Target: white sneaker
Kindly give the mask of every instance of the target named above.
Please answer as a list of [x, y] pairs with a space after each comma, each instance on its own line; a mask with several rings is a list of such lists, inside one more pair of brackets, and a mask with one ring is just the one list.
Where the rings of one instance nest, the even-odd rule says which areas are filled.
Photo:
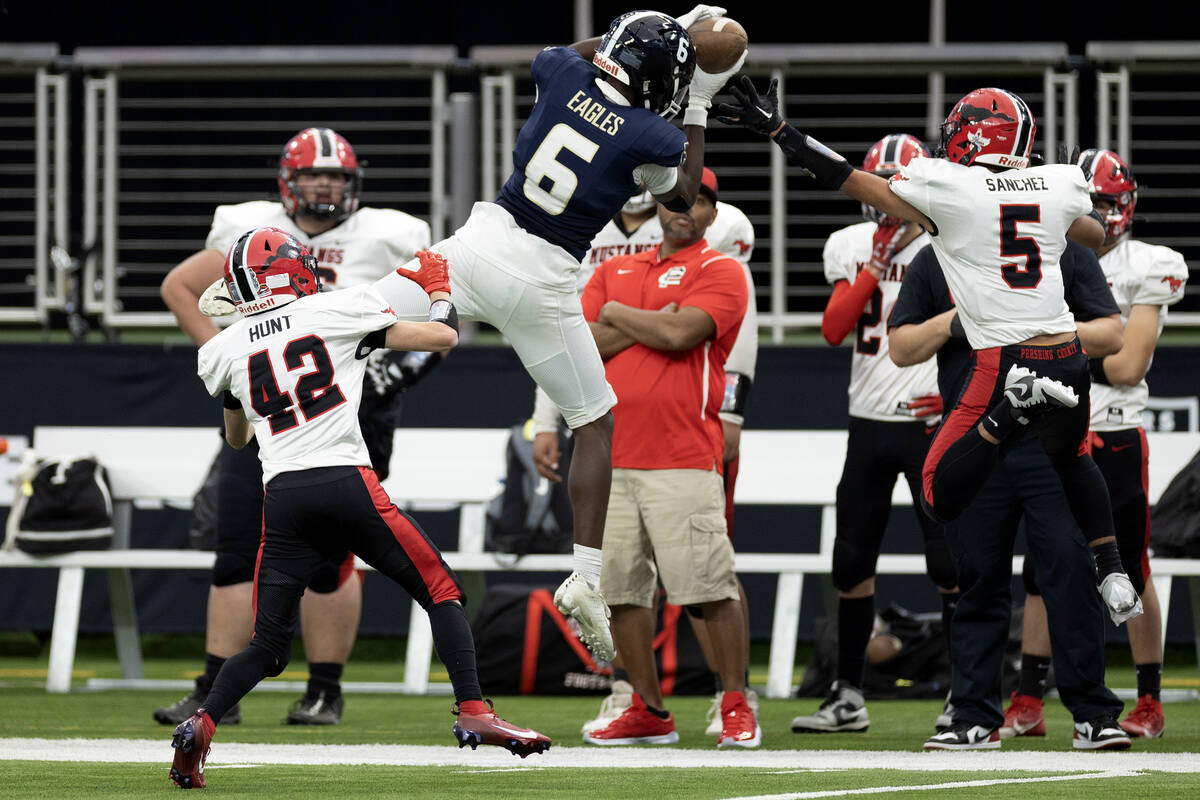
[[864, 731], [868, 729], [869, 719], [862, 693], [851, 685], [841, 686], [839, 682], [834, 682], [828, 698], [813, 715], [795, 717], [791, 723], [791, 730], [796, 733], [811, 732], [843, 732]]
[[1013, 365], [1006, 376], [1004, 393], [1014, 408], [1028, 408], [1041, 405], [1063, 406], [1071, 409], [1078, 405], [1078, 397], [1073, 389], [1056, 380], [1041, 376], [1024, 367]]
[[610, 694], [603, 699], [600, 711], [597, 717], [584, 723], [580, 731], [586, 734], [606, 727], [632, 705], [633, 686], [628, 682], [623, 680], [615, 680], [610, 689]]
[[604, 661], [611, 661], [615, 654], [615, 650], [608, 622], [610, 611], [599, 591], [590, 587], [584, 577], [579, 572], [572, 572], [557, 589], [554, 596], [555, 605], [561, 613], [576, 620], [580, 628], [580, 638], [596, 657]]
[[1105, 576], [1098, 589], [1108, 609], [1114, 625], [1118, 626], [1130, 619], [1140, 616], [1143, 612], [1142, 602], [1133, 587], [1127, 575], [1121, 572], [1115, 572]]
[[948, 692], [942, 712], [935, 718], [935, 731], [940, 733], [952, 727], [953, 723], [954, 706], [952, 702], [950, 694]]
[[[718, 736], [722, 733], [723, 725], [721, 714], [721, 708], [724, 691], [718, 691], [714, 696], [710, 709], [705, 713], [709, 724], [705, 730], [705, 735], [712, 736]], [[750, 708], [757, 717], [759, 707], [758, 696], [754, 690], [746, 688], [743, 694]]]

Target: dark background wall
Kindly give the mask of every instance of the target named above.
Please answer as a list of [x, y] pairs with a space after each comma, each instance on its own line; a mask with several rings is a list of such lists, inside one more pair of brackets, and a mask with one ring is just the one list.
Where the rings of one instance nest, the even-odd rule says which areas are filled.
[[[195, 372], [195, 349], [189, 346], [80, 345], [0, 345], [0, 375], [21, 376], [21, 391], [6, 391], [0, 435], [31, 434], [34, 425], [214, 426], [220, 425], [219, 404], [207, 396]], [[525, 419], [531, 408], [533, 385], [508, 347], [460, 347], [406, 398], [402, 425], [416, 427], [506, 427]], [[750, 429], [845, 429], [850, 356], [849, 347], [761, 347], [757, 380], [747, 409]], [[205, 597], [209, 575], [196, 571], [134, 573], [140, 624], [146, 632], [201, 632], [204, 627], [204, 602], [180, 603], [180, 596]], [[819, 544], [820, 508], [791, 506], [739, 507], [734, 530], [735, 548], [747, 552], [815, 552]], [[51, 570], [0, 569], [0, 629], [49, 631], [52, 620], [56, 574]], [[362, 635], [395, 635], [407, 631], [408, 600], [400, 589], [376, 574], [367, 578]], [[1200, 367], [1200, 349], [1160, 346], [1149, 379], [1158, 396], [1193, 396]], [[180, 510], [135, 511], [132, 542], [135, 547], [187, 547], [188, 513]], [[881, 576], [878, 582], [878, 607], [896, 602], [913, 611], [936, 611], [940, 606], [930, 582], [921, 576]], [[746, 575], [745, 582], [751, 606], [752, 635], [759, 640], [769, 639], [775, 587], [775, 576]], [[94, 570], [88, 577], [81, 631], [111, 632], [103, 573]], [[922, 553], [921, 539], [911, 508], [901, 508], [891, 517], [884, 552]], [[456, 546], [457, 512], [418, 514], [418, 519], [438, 545], [449, 550]], [[801, 637], [810, 638], [814, 619], [826, 612], [823, 580], [806, 580]], [[1173, 592], [1170, 639], [1189, 642], [1191, 628], [1185, 590]], [[553, 586], [560, 576], [489, 573], [488, 582], [532, 582]], [[840, 472], [842, 464], [830, 463], [827, 469]], [[1023, 596], [1014, 581], [1014, 597]]]

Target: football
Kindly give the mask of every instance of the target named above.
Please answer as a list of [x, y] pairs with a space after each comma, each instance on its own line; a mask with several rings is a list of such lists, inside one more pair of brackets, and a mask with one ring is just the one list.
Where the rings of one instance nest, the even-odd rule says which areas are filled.
[[697, 67], [711, 74], [719, 73], [732, 67], [745, 51], [747, 46], [747, 34], [743, 26], [731, 18], [723, 16], [704, 18], [688, 28], [688, 33], [691, 38], [696, 51]]

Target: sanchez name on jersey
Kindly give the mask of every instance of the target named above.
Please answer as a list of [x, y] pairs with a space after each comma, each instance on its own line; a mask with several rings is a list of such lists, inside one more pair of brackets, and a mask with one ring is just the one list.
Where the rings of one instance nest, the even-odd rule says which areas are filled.
[[[924, 232], [893, 256], [890, 269], [882, 276], [856, 327], [855, 351], [852, 360], [849, 390], [849, 415], [873, 420], [894, 421], [912, 418], [907, 409], [908, 400], [937, 392], [937, 368], [934, 359], [909, 367], [897, 367], [888, 355], [887, 322], [900, 291], [901, 281], [909, 264], [930, 241], [930, 237]], [[827, 240], [823, 254], [826, 279], [831, 285], [843, 280], [853, 283], [870, 260], [876, 223], [863, 222], [835, 231]]]
[[982, 166], [966, 166], [935, 158], [915, 158], [891, 179], [891, 190], [927, 216], [937, 226], [931, 241], [959, 311], [971, 347], [978, 349], [1014, 344], [1041, 335], [1075, 331], [1075, 323], [1063, 297], [1063, 283], [1059, 260], [1066, 244], [1066, 231], [1075, 220], [1091, 211], [1092, 205], [1081, 170], [1076, 165], [1051, 165], [994, 173]]

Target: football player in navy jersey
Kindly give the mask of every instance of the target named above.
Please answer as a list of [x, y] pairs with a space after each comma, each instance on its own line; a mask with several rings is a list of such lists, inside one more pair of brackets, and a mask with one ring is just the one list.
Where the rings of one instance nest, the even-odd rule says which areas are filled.
[[[712, 97], [740, 67], [745, 55], [727, 71], [713, 75], [695, 68], [695, 52], [686, 29], [700, 19], [725, 13], [721, 8], [698, 6], [679, 19], [653, 11], [628, 12], [614, 20], [605, 35], [566, 47], [549, 47], [535, 57], [531, 69], [537, 90], [535, 105], [519, 133], [513, 154], [514, 170], [493, 202], [477, 202], [465, 224], [451, 237], [433, 246], [456, 266], [451, 280], [461, 317], [484, 321], [501, 330], [536, 383], [551, 397], [574, 432], [575, 448], [567, 486], [574, 513], [574, 570], [555, 593], [556, 607], [579, 622], [582, 640], [603, 660], [614, 655], [606, 605], [599, 591], [602, 543], [611, 478], [612, 407], [616, 401], [575, 290], [581, 261], [593, 238], [642, 184], [671, 210], [686, 211], [695, 199], [701, 182], [707, 118]], [[375, 285], [401, 319], [421, 319], [429, 303], [412, 282], [391, 274]], [[669, 122], [687, 97], [682, 131]]]
[[[1019, 524], [1024, 518], [1029, 555], [1026, 562], [1036, 564], [1050, 610], [1058, 691], [1076, 723], [1074, 746], [1081, 749], [1115, 749], [1129, 746], [1129, 740], [1115, 723], [1122, 704], [1104, 685], [1104, 613], [1100, 596], [1093, 591], [1095, 576], [1085, 539], [1075, 523], [1060, 483], [1033, 433], [1023, 432], [1004, 443], [996, 469], [960, 517], [946, 525], [962, 594], [955, 608], [950, 647], [954, 707], [951, 725], [928, 739], [925, 750], [995, 749], [1006, 735], [1001, 707], [1003, 656], [1009, 633], [1011, 558]], [[890, 355], [900, 367], [922, 363], [936, 352], [939, 390], [948, 406], [970, 379], [973, 351], [959, 328], [950, 324], [958, 314], [933, 247], [926, 247], [910, 263], [888, 322]], [[1068, 243], [1061, 260], [1065, 298], [1076, 320], [1078, 336], [1089, 354], [1103, 355], [1121, 349], [1120, 314], [1093, 252], [1079, 244]]]

